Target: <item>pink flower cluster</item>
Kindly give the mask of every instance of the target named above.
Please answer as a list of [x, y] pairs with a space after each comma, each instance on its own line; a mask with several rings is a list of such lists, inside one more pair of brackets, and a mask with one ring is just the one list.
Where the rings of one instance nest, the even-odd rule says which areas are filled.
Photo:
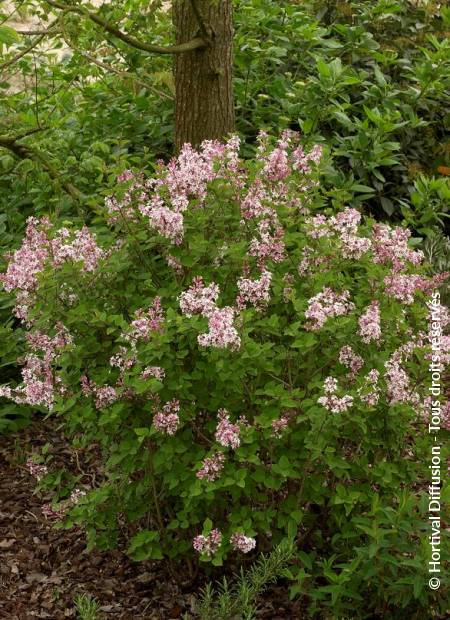
[[235, 310], [231, 307], [227, 306], [223, 308], [217, 308], [210, 313], [208, 317], [208, 332], [198, 335], [198, 344], [205, 347], [226, 348], [233, 350], [239, 349], [241, 341], [238, 332], [234, 326]]
[[373, 227], [373, 240], [374, 262], [385, 264], [392, 264], [394, 271], [398, 271], [404, 267], [407, 261], [414, 265], [419, 265], [423, 259], [423, 253], [420, 251], [414, 251], [408, 247], [408, 241], [411, 235], [410, 230], [398, 227], [393, 228], [385, 224], [375, 224]]
[[130, 354], [126, 347], [121, 346], [116, 354], [110, 358], [110, 364], [111, 366], [119, 368], [122, 374], [131, 369], [135, 364], [137, 360], [136, 352], [135, 351]]
[[322, 158], [323, 150], [320, 145], [315, 145], [308, 154], [299, 143], [300, 134], [297, 132], [288, 129], [283, 132], [281, 137], [277, 142], [276, 146], [272, 151], [268, 153], [268, 135], [265, 131], [260, 131], [258, 137], [258, 159], [264, 163], [262, 174], [267, 179], [272, 182], [278, 182], [283, 180], [295, 170], [307, 175], [312, 171], [311, 163], [318, 164]]
[[178, 413], [180, 409], [180, 404], [178, 400], [174, 399], [165, 404], [162, 410], [156, 413], [153, 420], [153, 423], [156, 429], [168, 435], [174, 435], [178, 427], [180, 422]]
[[240, 533], [236, 533], [231, 536], [230, 541], [231, 546], [236, 550], [240, 551], [243, 553], [248, 553], [253, 550], [256, 546], [256, 541], [254, 538], [246, 536]]
[[380, 321], [380, 310], [378, 301], [374, 300], [368, 307], [358, 320], [359, 328], [358, 332], [363, 342], [367, 344], [374, 340], [379, 343], [382, 335]]
[[48, 471], [47, 466], [36, 463], [33, 459], [29, 458], [26, 462], [26, 467], [31, 475], [35, 477], [39, 482], [43, 476], [47, 475]]
[[338, 384], [336, 379], [332, 377], [326, 377], [323, 388], [325, 395], [318, 399], [318, 403], [320, 404], [328, 410], [334, 413], [339, 413], [347, 411], [353, 404], [353, 397], [349, 395], [345, 395], [341, 398], [336, 395]]
[[95, 237], [85, 226], [73, 234], [67, 229], [63, 228], [56, 232], [53, 239], [50, 238], [51, 224], [47, 218], [39, 219], [32, 217], [27, 220], [26, 232], [22, 245], [10, 258], [6, 272], [0, 275], [0, 280], [7, 292], [16, 291], [15, 315], [22, 320], [27, 320], [30, 306], [34, 301], [34, 294], [38, 287], [38, 276], [44, 269], [47, 264], [56, 268], [68, 261], [81, 262], [83, 270], [87, 272], [94, 271], [99, 261], [105, 254], [97, 245]]
[[78, 503], [82, 498], [86, 496], [86, 491], [78, 488], [75, 488], [72, 492], [68, 500], [63, 501], [58, 506], [53, 506], [50, 504], [44, 504], [41, 509], [43, 516], [47, 519], [53, 519], [57, 520], [62, 519], [69, 509]]
[[96, 409], [101, 410], [108, 407], [119, 399], [120, 395], [116, 388], [108, 385], [98, 386], [94, 381], [90, 381], [86, 375], [82, 375], [80, 378], [81, 391], [85, 397], [93, 396]]
[[53, 266], [58, 267], [68, 261], [78, 262], [82, 262], [84, 271], [91, 272], [95, 270], [99, 260], [106, 255], [97, 245], [95, 236], [85, 225], [81, 230], [77, 230], [73, 234], [66, 228], [62, 228], [58, 230], [55, 236], [50, 242], [50, 248]]
[[144, 216], [148, 217], [151, 226], [157, 230], [160, 235], [170, 240], [172, 243], [177, 245], [181, 243], [184, 235], [184, 221], [182, 213], [172, 210], [165, 205], [161, 197], [156, 194], [148, 203], [139, 205], [139, 210]]
[[273, 208], [274, 207], [269, 206], [271, 200], [270, 192], [266, 188], [261, 179], [257, 178], [249, 188], [241, 203], [241, 213], [244, 220], [247, 220], [260, 217], [267, 218], [272, 221], [276, 219], [276, 213]]
[[374, 406], [378, 403], [380, 395], [381, 390], [378, 384], [379, 378], [379, 371], [373, 368], [364, 379], [364, 386], [358, 389], [358, 395], [361, 401], [366, 404], [370, 406]]
[[272, 275], [270, 271], [264, 270], [263, 271], [260, 278], [255, 280], [244, 278], [240, 278], [237, 283], [239, 293], [236, 300], [236, 304], [239, 309], [244, 309], [247, 303], [253, 305], [257, 311], [262, 311], [270, 300], [270, 296], [269, 292]]
[[219, 287], [213, 283], [208, 286], [205, 286], [201, 277], [194, 278], [191, 286], [185, 291], [181, 293], [179, 300], [180, 308], [183, 314], [190, 318], [197, 313], [207, 317], [216, 307], [216, 303], [219, 293]]
[[302, 257], [298, 266], [298, 274], [303, 277], [312, 274], [316, 270], [320, 268], [322, 272], [326, 271], [328, 266], [330, 262], [330, 258], [326, 256], [322, 256], [318, 255], [312, 247], [306, 246], [302, 251]]
[[259, 222], [257, 227], [258, 231], [258, 237], [254, 237], [250, 242], [249, 255], [257, 258], [258, 266], [263, 269], [268, 261], [272, 261], [279, 264], [284, 258], [285, 254], [285, 244], [283, 240], [284, 232], [283, 228], [278, 224], [273, 222], [268, 219], [264, 219]]
[[271, 426], [273, 430], [273, 436], [276, 438], [281, 438], [283, 431], [288, 427], [289, 421], [289, 417], [285, 415], [284, 415], [279, 418], [272, 421]]
[[240, 444], [240, 429], [239, 425], [231, 423], [230, 420], [229, 413], [224, 409], [220, 409], [218, 412], [218, 422], [215, 434], [215, 438], [222, 446], [234, 449], [238, 448]]
[[300, 144], [292, 153], [292, 168], [307, 174], [311, 172], [311, 167], [310, 163], [317, 165], [321, 161], [323, 154], [323, 149], [321, 145], [314, 145], [310, 152], [306, 153]]
[[135, 311], [135, 319], [131, 322], [129, 331], [123, 336], [125, 340], [128, 340], [135, 344], [139, 340], [143, 340], [147, 341], [155, 331], [156, 332], [161, 331], [164, 323], [164, 315], [161, 304], [161, 299], [156, 296], [152, 304], [147, 310], [139, 309]]
[[408, 305], [412, 304], [414, 301], [414, 294], [418, 291], [428, 289], [428, 281], [422, 276], [414, 274], [410, 275], [406, 274], [393, 273], [393, 274], [386, 276], [384, 280], [386, 294], [393, 297], [399, 301]]
[[277, 147], [272, 150], [269, 154], [265, 156], [265, 164], [262, 173], [269, 181], [277, 182], [286, 178], [290, 173], [290, 168], [287, 150], [288, 144], [286, 140], [282, 138], [278, 143]]
[[308, 301], [308, 307], [305, 313], [305, 317], [310, 321], [304, 328], [311, 331], [317, 331], [324, 325], [328, 318], [344, 315], [354, 308], [354, 304], [349, 301], [350, 292], [346, 290], [341, 293], [335, 293], [329, 287], [324, 287], [322, 291]]
[[196, 536], [193, 540], [193, 548], [198, 552], [210, 556], [214, 555], [218, 550], [222, 542], [222, 535], [220, 531], [214, 528], [207, 536], [201, 535]]
[[369, 251], [372, 245], [370, 239], [358, 236], [358, 227], [360, 223], [361, 217], [360, 213], [356, 210], [351, 208], [347, 208], [335, 216], [328, 218], [321, 214], [308, 218], [306, 221], [308, 227], [307, 234], [311, 237], [317, 239], [323, 237], [333, 237], [337, 236], [340, 242], [342, 257], [348, 259], [360, 259], [365, 253]]
[[240, 345], [240, 337], [234, 325], [235, 312], [234, 308], [227, 306], [223, 308], [219, 308], [215, 303], [219, 293], [219, 289], [217, 285], [213, 283], [208, 286], [204, 286], [202, 278], [195, 278], [191, 287], [180, 295], [179, 300], [181, 310], [186, 316], [191, 317], [195, 314], [200, 314], [208, 319], [208, 332], [198, 335], [198, 343], [202, 346], [206, 347], [227, 348], [234, 350], [238, 349]]
[[395, 351], [385, 364], [386, 370], [384, 376], [387, 388], [387, 400], [389, 405], [393, 405], [397, 403], [412, 404], [416, 404], [420, 401], [418, 394], [411, 389], [409, 376], [401, 365], [402, 358], [401, 351]]
[[148, 219], [151, 227], [156, 229], [160, 235], [175, 244], [180, 244], [184, 234], [184, 222], [183, 213], [190, 205], [202, 207], [207, 194], [207, 184], [220, 175], [230, 172], [237, 172], [238, 166], [239, 137], [234, 136], [225, 144], [215, 141], [207, 140], [202, 143], [198, 151], [189, 144], [185, 144], [177, 157], [173, 158], [167, 165], [162, 165], [158, 176], [145, 181], [141, 175], [136, 176], [128, 170], [117, 179], [121, 182], [127, 182], [129, 186], [120, 200], [113, 197], [107, 198], [105, 203], [109, 222], [138, 222], [138, 213]]
[[143, 183], [143, 179], [142, 175], [135, 176], [132, 171], [128, 170], [117, 176], [118, 183], [128, 183], [127, 189], [123, 194], [120, 201], [114, 196], [105, 198], [105, 205], [107, 213], [107, 217], [108, 223], [113, 224], [122, 221], [124, 222], [135, 221], [136, 217], [133, 205], [133, 199], [137, 194], [144, 202], [146, 198]]
[[[217, 529], [213, 529], [207, 536], [201, 535], [196, 536], [193, 540], [193, 546], [196, 551], [210, 557], [216, 553], [222, 543], [222, 533]], [[230, 538], [230, 543], [233, 548], [234, 549], [243, 553], [248, 553], [256, 547], [256, 540], [241, 533], [234, 533]]]
[[111, 386], [103, 386], [99, 387], [95, 386], [93, 390], [95, 397], [95, 405], [98, 410], [106, 408], [115, 402], [119, 397], [119, 396], [115, 388]]
[[43, 406], [49, 410], [53, 408], [55, 396], [59, 393], [63, 393], [65, 389], [60, 378], [55, 375], [53, 365], [63, 349], [72, 342], [71, 336], [63, 325], [58, 324], [56, 334], [53, 338], [39, 331], [27, 333], [27, 341], [32, 351], [41, 352], [43, 357], [33, 353], [28, 353], [22, 361], [24, 365], [22, 371], [22, 384], [14, 388], [7, 386], [0, 386], [0, 396], [10, 399], [19, 404], [26, 404], [36, 406]]
[[218, 174], [219, 162], [223, 163], [231, 155], [236, 154], [239, 148], [239, 142], [235, 139], [230, 141], [225, 145], [217, 141], [204, 141], [198, 151], [189, 144], [184, 144], [178, 156], [167, 164], [164, 182], [168, 189], [172, 205], [176, 211], [183, 211], [188, 208], [190, 199], [197, 199], [202, 206], [206, 196], [207, 183], [213, 180]]
[[205, 458], [202, 463], [201, 469], [197, 471], [196, 476], [200, 479], [205, 479], [209, 481], [215, 481], [220, 475], [224, 466], [225, 462], [225, 455], [221, 452], [216, 452], [213, 456]]
[[156, 366], [149, 366], [145, 368], [144, 369], [140, 374], [140, 378], [145, 380], [151, 377], [158, 379], [158, 380], [162, 382], [165, 377], [165, 371], [163, 368]]
[[49, 257], [49, 247], [47, 231], [49, 224], [47, 221], [40, 221], [36, 218], [30, 217], [27, 221], [25, 236], [21, 247], [10, 256], [6, 273], [0, 274], [0, 281], [3, 282], [4, 288], [7, 292], [15, 291], [20, 293], [15, 312], [18, 318], [25, 319], [28, 313], [28, 306], [31, 294], [38, 288], [38, 275], [43, 269]]
[[351, 346], [345, 345], [347, 346], [342, 347], [339, 353], [339, 362], [347, 367], [350, 371], [349, 378], [352, 379], [357, 375], [359, 371], [364, 365], [364, 361], [362, 357], [355, 353]]

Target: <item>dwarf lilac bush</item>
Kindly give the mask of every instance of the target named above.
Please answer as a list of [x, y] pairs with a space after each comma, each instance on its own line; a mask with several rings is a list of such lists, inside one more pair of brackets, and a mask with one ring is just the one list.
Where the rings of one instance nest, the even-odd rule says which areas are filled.
[[[421, 252], [410, 246], [409, 231], [375, 223], [350, 207], [334, 214], [320, 185], [321, 147], [305, 148], [296, 134], [287, 131], [276, 143], [261, 133], [255, 161], [242, 161], [237, 137], [224, 144], [206, 141], [198, 151], [187, 145], [168, 165], [160, 162], [151, 180], [128, 171], [120, 177], [115, 195], [107, 199], [91, 228], [60, 227], [46, 219], [30, 218], [22, 246], [12, 254], [1, 282], [16, 298], [15, 314], [27, 327], [22, 383], [0, 387], [0, 395], [60, 415], [67, 430], [86, 446], [100, 446], [107, 477], [68, 512], [66, 524], [84, 524], [91, 545], [112, 546], [122, 520], [135, 524], [129, 552], [136, 559], [193, 558], [219, 565], [227, 558], [269, 549], [286, 537], [296, 541], [301, 561], [291, 569], [293, 592], [311, 596], [314, 610], [331, 604], [335, 613], [351, 614], [364, 590], [373, 598], [373, 611], [395, 604], [408, 609], [415, 576], [426, 573], [426, 555], [418, 540], [426, 525], [419, 511], [426, 487], [427, 412], [430, 405], [425, 380], [430, 354], [428, 297], [446, 279], [446, 274], [428, 277]], [[427, 588], [414, 586], [416, 604], [427, 605]], [[450, 325], [449, 313], [442, 307], [442, 326]]]

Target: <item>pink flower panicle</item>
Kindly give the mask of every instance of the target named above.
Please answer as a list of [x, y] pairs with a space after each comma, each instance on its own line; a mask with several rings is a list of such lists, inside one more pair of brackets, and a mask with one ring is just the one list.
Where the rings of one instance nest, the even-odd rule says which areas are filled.
[[230, 541], [231, 545], [234, 549], [242, 552], [243, 553], [248, 553], [253, 550], [256, 546], [256, 541], [254, 538], [246, 536], [240, 533], [236, 533], [231, 536]]
[[199, 334], [198, 339], [199, 345], [205, 347], [228, 348], [236, 350], [240, 347], [240, 338], [233, 324], [235, 315], [235, 310], [230, 307], [219, 308], [215, 303], [219, 294], [219, 287], [213, 283], [208, 286], [205, 286], [201, 277], [197, 277], [189, 288], [180, 295], [179, 300], [181, 310], [187, 317], [191, 317], [196, 313], [208, 318], [208, 333]]
[[144, 369], [140, 374], [140, 378], [145, 380], [151, 377], [158, 379], [158, 380], [162, 382], [165, 377], [165, 371], [163, 368], [156, 366], [149, 366], [145, 368]]
[[104, 255], [104, 251], [97, 246], [95, 235], [85, 226], [80, 230], [76, 230], [73, 236], [67, 228], [62, 228], [58, 230], [54, 238], [50, 243], [53, 266], [58, 267], [68, 261], [79, 262], [83, 263], [83, 270], [87, 272], [91, 272], [95, 270], [99, 261]]
[[270, 300], [270, 294], [269, 292], [272, 275], [269, 271], [264, 270], [259, 279], [253, 280], [246, 278], [240, 278], [237, 283], [239, 293], [237, 297], [236, 304], [239, 309], [244, 309], [247, 303], [253, 305], [257, 311], [263, 310]]
[[132, 368], [137, 362], [137, 357], [135, 352], [132, 352], [131, 355], [126, 347], [121, 346], [115, 355], [110, 358], [110, 364], [112, 367], [116, 367], [120, 369], [121, 375]]
[[407, 261], [414, 265], [418, 265], [422, 262], [424, 254], [420, 251], [414, 251], [408, 247], [408, 243], [411, 233], [408, 229], [397, 227], [393, 228], [386, 224], [375, 224], [373, 227], [373, 238], [374, 262], [384, 264], [392, 264], [394, 271], [398, 271], [404, 267]]
[[48, 469], [46, 465], [39, 464], [33, 461], [30, 457], [26, 462], [26, 467], [31, 475], [35, 477], [39, 482], [42, 478], [42, 477], [48, 474]]
[[420, 401], [417, 393], [413, 392], [410, 387], [410, 378], [404, 369], [401, 365], [401, 355], [398, 351], [394, 353], [385, 364], [386, 370], [384, 376], [387, 388], [387, 400], [389, 405], [393, 405], [397, 403], [410, 404], [416, 404]]
[[240, 429], [239, 425], [230, 423], [229, 413], [224, 409], [220, 409], [218, 412], [218, 419], [219, 421], [217, 425], [215, 436], [216, 441], [225, 447], [230, 447], [234, 449], [238, 448], [240, 444]]
[[311, 162], [316, 165], [319, 163], [322, 158], [323, 154], [323, 149], [321, 145], [314, 145], [310, 152], [306, 153], [301, 145], [293, 151], [292, 156], [292, 166], [293, 170], [297, 170], [306, 174], [311, 173]]
[[156, 429], [168, 435], [174, 435], [178, 428], [180, 422], [178, 413], [180, 409], [180, 405], [178, 400], [174, 399], [166, 403], [161, 411], [157, 412], [153, 419], [153, 423]]
[[267, 262], [272, 261], [279, 264], [284, 259], [285, 253], [285, 245], [283, 240], [284, 232], [283, 228], [279, 224], [275, 224], [267, 219], [263, 219], [258, 224], [258, 232], [259, 238], [255, 237], [250, 241], [249, 255], [257, 258], [258, 266], [263, 270]]
[[311, 331], [317, 331], [323, 326], [328, 318], [344, 315], [354, 308], [354, 304], [349, 301], [350, 291], [344, 291], [341, 293], [335, 293], [329, 287], [324, 287], [321, 292], [309, 300], [307, 309], [304, 316], [310, 321], [305, 328]]
[[265, 158], [265, 164], [262, 173], [268, 180], [276, 182], [285, 179], [290, 173], [290, 169], [287, 150], [287, 145], [284, 141], [279, 141], [278, 146], [271, 151]]
[[218, 286], [212, 282], [209, 286], [205, 286], [201, 277], [195, 277], [192, 284], [186, 291], [181, 293], [179, 300], [180, 308], [183, 314], [190, 318], [197, 313], [207, 317], [216, 309], [216, 301], [220, 292]]
[[182, 213], [172, 210], [166, 206], [160, 196], [156, 195], [147, 203], [139, 205], [139, 212], [148, 218], [151, 226], [157, 230], [160, 235], [170, 240], [173, 244], [177, 245], [181, 243], [184, 235], [184, 221]]
[[4, 289], [8, 292], [16, 291], [16, 302], [14, 313], [20, 319], [25, 321], [28, 316], [30, 306], [34, 300], [33, 294], [38, 287], [38, 275], [43, 269], [49, 258], [49, 241], [46, 224], [31, 216], [27, 221], [25, 236], [20, 248], [10, 256], [8, 266], [5, 273], [0, 274], [0, 282], [3, 282]]
[[328, 218], [322, 214], [311, 217], [306, 220], [307, 227], [307, 234], [311, 237], [317, 239], [323, 237], [333, 238], [337, 236], [341, 244], [341, 251], [343, 258], [350, 259], [360, 259], [365, 253], [369, 251], [372, 245], [370, 239], [358, 236], [358, 228], [361, 218], [361, 214], [356, 210], [351, 208], [347, 208], [335, 216]]
[[393, 273], [384, 278], [385, 288], [386, 295], [393, 297], [404, 304], [411, 305], [414, 301], [414, 294], [419, 291], [423, 291], [427, 290], [428, 284], [427, 280], [422, 276], [415, 274], [405, 274]]
[[289, 423], [289, 418], [284, 415], [279, 418], [272, 421], [271, 426], [273, 430], [273, 433], [272, 433], [275, 438], [281, 438], [283, 431], [287, 428]]
[[0, 280], [7, 292], [16, 291], [16, 305], [14, 311], [17, 317], [25, 321], [28, 317], [30, 307], [34, 302], [34, 294], [38, 287], [38, 277], [48, 263], [55, 269], [68, 261], [81, 262], [83, 271], [90, 272], [95, 270], [99, 261], [105, 254], [98, 246], [94, 235], [85, 227], [72, 233], [66, 228], [62, 228], [56, 232], [53, 239], [50, 238], [51, 224], [47, 218], [38, 219], [30, 216], [27, 221], [25, 236], [21, 246], [10, 258], [6, 272], [0, 275]]
[[366, 404], [370, 406], [374, 406], [378, 404], [379, 399], [381, 390], [378, 384], [380, 374], [378, 370], [372, 369], [364, 379], [364, 386], [358, 389], [358, 394], [361, 401]]
[[49, 256], [49, 238], [45, 229], [37, 218], [31, 217], [27, 219], [25, 235], [22, 245], [10, 258], [6, 273], [0, 274], [0, 280], [3, 284], [6, 291], [20, 290], [29, 292], [34, 291], [37, 287], [37, 274], [41, 272]]
[[341, 398], [336, 395], [338, 385], [336, 379], [332, 377], [326, 377], [324, 384], [324, 388], [325, 396], [319, 398], [317, 402], [328, 410], [334, 413], [341, 413], [347, 411], [353, 404], [353, 397], [349, 395], [345, 395]]
[[228, 348], [232, 350], [238, 350], [241, 343], [240, 337], [234, 325], [235, 312], [234, 308], [226, 306], [227, 307], [214, 309], [208, 316], [208, 332], [198, 335], [197, 339], [200, 346], [207, 347], [224, 348]]
[[33, 353], [28, 353], [21, 361], [23, 365], [22, 372], [22, 384], [13, 389], [8, 386], [0, 386], [0, 396], [8, 398], [19, 404], [26, 404], [34, 406], [41, 406], [49, 410], [53, 408], [56, 395], [63, 393], [65, 389], [60, 378], [56, 376], [53, 365], [63, 349], [73, 341], [65, 326], [58, 324], [55, 337], [51, 337], [40, 331], [31, 332], [27, 333], [27, 340], [31, 350], [42, 353], [43, 357]]
[[257, 178], [249, 188], [244, 198], [241, 203], [241, 214], [245, 221], [254, 218], [258, 218], [262, 217], [271, 220], [275, 219], [276, 213], [273, 208], [274, 207], [269, 206], [270, 202], [270, 194], [266, 189], [261, 179]]
[[345, 345], [347, 346], [342, 347], [339, 353], [339, 362], [347, 367], [350, 371], [349, 375], [352, 380], [357, 374], [364, 364], [364, 361], [362, 357], [355, 353], [351, 346]]
[[216, 452], [213, 456], [205, 458], [202, 463], [201, 469], [197, 471], [196, 476], [200, 479], [205, 479], [212, 482], [216, 480], [220, 475], [225, 463], [225, 455], [220, 452]]
[[217, 529], [213, 529], [207, 536], [201, 535], [196, 536], [193, 540], [193, 548], [198, 552], [210, 556], [214, 555], [218, 550], [222, 542], [222, 536], [221, 532]]
[[131, 322], [129, 331], [123, 336], [125, 340], [135, 343], [139, 340], [148, 341], [153, 333], [162, 331], [164, 320], [164, 314], [161, 305], [161, 298], [156, 296], [151, 306], [145, 311], [142, 309], [138, 309], [135, 313], [135, 319]]
[[99, 387], [95, 386], [94, 389], [95, 403], [95, 407], [99, 410], [106, 408], [115, 402], [116, 402], [119, 396], [115, 388], [111, 386], [105, 386]]
[[359, 326], [359, 330], [358, 332], [363, 342], [367, 344], [374, 340], [374, 341], [379, 342], [382, 334], [380, 323], [380, 310], [378, 301], [372, 301], [364, 313], [360, 317], [358, 321]]

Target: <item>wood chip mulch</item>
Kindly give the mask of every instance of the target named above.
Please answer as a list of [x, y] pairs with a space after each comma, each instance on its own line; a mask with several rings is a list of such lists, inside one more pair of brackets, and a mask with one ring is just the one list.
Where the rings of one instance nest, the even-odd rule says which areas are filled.
[[[193, 612], [197, 594], [204, 582], [200, 576], [195, 584], [175, 580], [167, 574], [167, 568], [163, 562], [135, 563], [125, 554], [125, 541], [114, 551], [86, 551], [84, 533], [78, 529], [59, 530], [42, 514], [43, 494], [34, 494], [36, 482], [25, 466], [26, 459], [34, 453], [39, 452], [45, 444], [51, 445], [51, 453], [56, 462], [74, 470], [75, 456], [52, 420], [39, 420], [14, 435], [0, 435], [0, 620], [54, 619], [77, 618], [73, 600], [77, 593], [88, 593], [99, 601], [102, 620], [112, 618], [119, 620], [178, 620], [187, 612], [190, 618], [197, 618]], [[287, 589], [279, 586], [270, 589], [264, 596], [258, 618], [265, 620], [297, 620], [304, 616], [294, 603], [289, 602]]]

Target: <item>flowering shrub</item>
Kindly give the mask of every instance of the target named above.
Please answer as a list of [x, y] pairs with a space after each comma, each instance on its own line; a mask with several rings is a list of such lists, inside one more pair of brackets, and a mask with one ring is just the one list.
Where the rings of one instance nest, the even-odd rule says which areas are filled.
[[[410, 248], [408, 231], [362, 219], [359, 211], [349, 208], [334, 214], [325, 209], [316, 171], [322, 149], [305, 150], [294, 133], [286, 133], [274, 144], [262, 133], [255, 161], [241, 161], [237, 137], [224, 144], [206, 141], [198, 152], [186, 144], [178, 157], [159, 167], [151, 180], [129, 172], [120, 177], [116, 194], [99, 210], [94, 228], [57, 227], [47, 219], [30, 219], [22, 246], [11, 257], [1, 281], [16, 296], [15, 314], [28, 328], [22, 383], [0, 387], [1, 396], [54, 412], [85, 445], [98, 444], [104, 453], [105, 479], [97, 488], [88, 490], [68, 513], [67, 524], [84, 523], [91, 544], [113, 545], [120, 521], [134, 522], [137, 531], [128, 550], [135, 559], [191, 556], [220, 565], [226, 558], [268, 549], [286, 537], [297, 540], [300, 563], [292, 568], [293, 592], [311, 595], [315, 606], [330, 604], [339, 615], [353, 612], [364, 590], [373, 595], [373, 610], [410, 604], [412, 586], [420, 604], [426, 604], [426, 554], [417, 541], [426, 524], [419, 512], [420, 498], [427, 484], [422, 461], [427, 445], [428, 390], [425, 380], [430, 354], [427, 299], [447, 275], [427, 276], [421, 252]], [[441, 308], [441, 325], [449, 325], [449, 313]]]

